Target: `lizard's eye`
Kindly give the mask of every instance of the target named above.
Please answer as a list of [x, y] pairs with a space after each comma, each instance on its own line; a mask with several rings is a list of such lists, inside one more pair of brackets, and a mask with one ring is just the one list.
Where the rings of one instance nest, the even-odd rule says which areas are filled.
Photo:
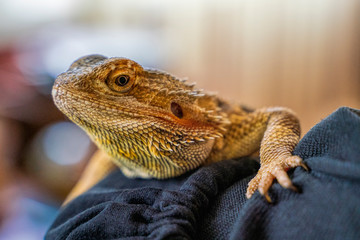
[[173, 114], [177, 117], [181, 119], [183, 117], [183, 113], [182, 109], [180, 105], [174, 102], [172, 102], [170, 107]]
[[134, 74], [124, 74], [124, 72], [113, 72], [115, 73], [110, 74], [106, 81], [106, 83], [110, 89], [111, 89], [117, 92], [122, 93], [129, 91], [131, 88], [133, 86], [135, 77]]
[[128, 84], [130, 77], [127, 75], [121, 75], [117, 77], [116, 76], [115, 83], [115, 84], [121, 87], [126, 85], [127, 84]]

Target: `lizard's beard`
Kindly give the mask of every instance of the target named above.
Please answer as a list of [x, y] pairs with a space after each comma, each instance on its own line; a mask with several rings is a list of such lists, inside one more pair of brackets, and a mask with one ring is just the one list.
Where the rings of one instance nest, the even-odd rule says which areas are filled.
[[214, 139], [203, 140], [202, 142], [198, 142], [191, 140], [192, 132], [175, 130], [167, 119], [162, 119], [148, 109], [144, 111], [136, 107], [132, 107], [126, 106], [133, 111], [128, 111], [118, 108], [111, 108], [115, 104], [103, 99], [89, 97], [89, 94], [83, 94], [79, 91], [75, 92], [60, 88], [53, 89], [53, 96], [55, 103], [60, 110], [75, 123], [84, 129], [97, 146], [117, 161], [120, 165], [125, 166], [130, 169], [141, 169], [141, 172], [146, 173], [156, 178], [162, 178], [173, 177], [195, 168], [205, 161], [211, 150], [214, 143]]

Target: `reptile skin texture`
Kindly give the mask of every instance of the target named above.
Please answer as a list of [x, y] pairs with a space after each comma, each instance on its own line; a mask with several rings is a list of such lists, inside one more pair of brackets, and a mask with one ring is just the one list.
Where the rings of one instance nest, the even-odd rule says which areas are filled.
[[249, 199], [257, 189], [269, 202], [268, 190], [275, 178], [283, 187], [296, 190], [286, 172], [288, 169], [300, 166], [306, 168], [300, 157], [291, 155], [300, 138], [300, 127], [298, 119], [290, 109], [280, 107], [262, 108], [250, 111], [237, 104], [231, 103], [211, 94], [195, 89], [194, 84], [190, 84], [165, 72], [144, 68], [134, 61], [123, 58], [109, 58], [99, 55], [89, 55], [76, 60], [67, 71], [59, 75], [55, 81], [52, 92], [55, 104], [67, 117], [82, 128], [96, 144], [100, 150], [93, 156], [78, 183], [65, 201], [66, 203], [88, 189], [105, 176], [117, 165], [127, 177], [155, 178], [162, 179], [175, 177], [200, 166], [223, 160], [251, 155], [259, 150], [261, 166], [257, 174], [249, 183], [247, 193]]

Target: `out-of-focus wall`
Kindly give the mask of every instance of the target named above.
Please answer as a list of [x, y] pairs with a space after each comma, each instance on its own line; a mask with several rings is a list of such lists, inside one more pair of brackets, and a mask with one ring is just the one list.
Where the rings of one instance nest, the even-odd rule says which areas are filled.
[[[177, 23], [179, 26], [177, 35], [184, 46], [180, 52], [177, 72], [181, 74], [187, 74], [203, 88], [216, 91], [230, 99], [236, 100], [255, 107], [274, 105], [282, 105], [290, 107], [296, 111], [301, 119], [304, 133], [308, 131], [312, 126], [340, 106], [345, 105], [360, 108], [360, 2], [355, 0], [344, 1], [330, 0], [280, 1], [255, 0], [253, 1], [211, 1], [212, 4], [205, 4], [194, 13], [190, 10], [184, 9], [182, 17], [176, 14], [169, 14], [167, 23], [171, 25]], [[179, 25], [179, 18], [183, 19]]]

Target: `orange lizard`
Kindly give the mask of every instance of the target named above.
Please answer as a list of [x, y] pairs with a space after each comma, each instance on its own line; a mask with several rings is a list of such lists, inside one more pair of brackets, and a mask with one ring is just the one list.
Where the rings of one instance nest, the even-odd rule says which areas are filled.
[[91, 160], [82, 177], [65, 202], [69, 201], [88, 189], [105, 176], [116, 166], [120, 168], [124, 174], [130, 177], [153, 178], [163, 179], [177, 176], [203, 165], [227, 159], [251, 155], [260, 149], [260, 168], [257, 174], [249, 183], [246, 195], [249, 199], [257, 189], [270, 202], [268, 191], [275, 177], [282, 187], [296, 190], [286, 172], [289, 169], [298, 166], [306, 167], [301, 158], [291, 154], [300, 137], [300, 127], [298, 119], [292, 111], [283, 107], [262, 108], [251, 111], [246, 110], [239, 105], [228, 102], [214, 95], [207, 94], [182, 80], [162, 71], [146, 69], [134, 61], [123, 58], [109, 58], [99, 55], [89, 55], [76, 60], [67, 71], [59, 75], [55, 81], [52, 93], [55, 104], [68, 118], [85, 130], [100, 149]]

